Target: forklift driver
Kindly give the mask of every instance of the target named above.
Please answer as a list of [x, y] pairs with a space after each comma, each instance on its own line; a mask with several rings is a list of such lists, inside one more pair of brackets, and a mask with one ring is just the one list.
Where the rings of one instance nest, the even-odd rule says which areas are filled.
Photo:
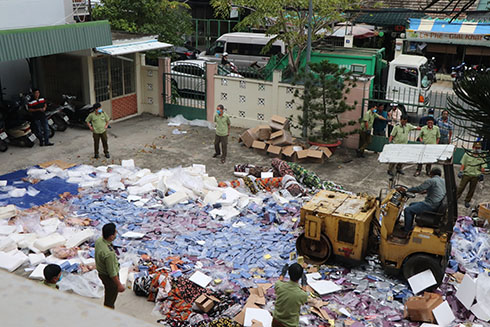
[[404, 225], [404, 231], [407, 235], [412, 230], [414, 215], [429, 211], [437, 211], [437, 210], [446, 196], [445, 180], [441, 178], [442, 174], [441, 169], [437, 168], [433, 168], [430, 172], [430, 178], [420, 185], [412, 188], [405, 189], [399, 186], [396, 190], [402, 193], [406, 192], [419, 193], [428, 193], [424, 201], [411, 203], [404, 211], [405, 222]]

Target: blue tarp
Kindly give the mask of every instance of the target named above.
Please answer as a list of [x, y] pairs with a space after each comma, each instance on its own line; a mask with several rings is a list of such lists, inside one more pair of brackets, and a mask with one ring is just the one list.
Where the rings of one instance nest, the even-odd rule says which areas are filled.
[[[34, 197], [27, 195], [20, 197], [10, 197], [0, 200], [0, 205], [5, 206], [3, 205], [13, 204], [20, 208], [25, 209], [44, 204], [58, 198], [60, 194], [67, 192], [74, 194], [78, 194], [78, 184], [68, 183], [63, 178], [56, 177], [33, 184], [24, 181], [21, 179], [27, 177], [27, 169], [16, 171], [0, 176], [0, 180], [7, 180], [7, 185], [11, 185], [18, 188], [27, 188], [31, 186], [40, 192]], [[0, 187], [0, 196], [4, 196], [9, 192], [2, 191]]]

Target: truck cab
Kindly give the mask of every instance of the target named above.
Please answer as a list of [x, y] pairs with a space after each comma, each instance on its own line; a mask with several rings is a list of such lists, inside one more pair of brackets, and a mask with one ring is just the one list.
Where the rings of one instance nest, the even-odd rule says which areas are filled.
[[428, 66], [428, 59], [422, 56], [402, 54], [389, 63], [386, 93], [386, 100], [405, 104], [408, 113], [416, 113], [419, 106], [423, 106], [429, 103], [429, 99], [427, 98], [428, 92], [431, 86], [430, 70]]

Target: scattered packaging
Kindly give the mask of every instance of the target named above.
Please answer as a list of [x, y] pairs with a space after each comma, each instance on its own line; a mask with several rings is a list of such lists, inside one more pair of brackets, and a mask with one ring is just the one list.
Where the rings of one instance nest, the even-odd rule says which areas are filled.
[[220, 302], [220, 300], [213, 296], [206, 294], [201, 294], [195, 301], [196, 304], [199, 309], [205, 313], [209, 312], [214, 306], [215, 304]]
[[240, 140], [249, 148], [250, 148], [255, 140], [258, 140], [258, 132], [259, 128], [257, 127], [246, 130], [240, 137]]
[[312, 150], [311, 148], [307, 150], [307, 156], [309, 161], [315, 163], [323, 163], [324, 161], [324, 152], [319, 150]]
[[291, 132], [289, 132], [285, 130], [281, 130], [271, 134], [271, 143], [272, 145], [281, 146], [292, 145], [293, 143], [292, 137], [290, 133]]
[[267, 154], [268, 153], [270, 157], [276, 158], [280, 158], [281, 156], [281, 154], [282, 148], [278, 146], [270, 145], [267, 150]]
[[17, 212], [16, 208], [13, 204], [1, 207], [0, 208], [0, 219], [9, 219], [15, 216], [16, 216]]
[[273, 131], [278, 130], [285, 129], [285, 130], [289, 129], [289, 120], [283, 117], [277, 115], [273, 115], [270, 120], [270, 124], [269, 125]]
[[267, 144], [261, 141], [260, 141], [254, 140], [256, 141], [253, 141], [252, 147], [257, 153], [261, 154], [265, 154], [266, 152]]
[[258, 130], [257, 134], [258, 140], [264, 141], [270, 139], [271, 135], [271, 127], [267, 125], [260, 125], [256, 128], [258, 128]]

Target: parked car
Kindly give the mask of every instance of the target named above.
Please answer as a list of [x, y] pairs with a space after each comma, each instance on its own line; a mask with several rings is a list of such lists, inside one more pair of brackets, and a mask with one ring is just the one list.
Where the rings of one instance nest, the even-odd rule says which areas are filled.
[[[206, 81], [205, 77], [206, 63], [208, 61], [202, 60], [184, 60], [182, 61], [176, 61], [171, 63], [171, 78], [173, 87], [182, 95], [182, 93], [188, 93], [194, 95], [204, 95], [206, 89], [205, 85]], [[218, 64], [218, 74], [222, 76], [243, 78], [240, 74], [234, 73], [222, 66]]]
[[189, 45], [184, 45], [186, 46], [174, 46], [170, 48], [163, 50], [162, 53], [165, 56], [170, 56], [172, 59], [177, 60], [188, 60], [197, 59], [197, 55], [201, 52], [198, 49]]

